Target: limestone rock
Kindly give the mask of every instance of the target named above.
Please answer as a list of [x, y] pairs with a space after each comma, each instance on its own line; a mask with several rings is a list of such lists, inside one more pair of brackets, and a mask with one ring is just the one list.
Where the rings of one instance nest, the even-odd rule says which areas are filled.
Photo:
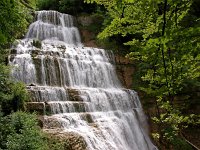
[[47, 129], [49, 130], [44, 130], [47, 134], [50, 142], [50, 144], [52, 140], [56, 141], [60, 143], [61, 143], [61, 147], [60, 148], [64, 150], [87, 150], [87, 146], [86, 142], [82, 136], [77, 133], [73, 132], [65, 132], [61, 130], [51, 130]]
[[35, 112], [40, 115], [44, 115], [45, 113], [45, 106], [44, 102], [30, 102], [26, 103], [26, 109], [30, 112]]

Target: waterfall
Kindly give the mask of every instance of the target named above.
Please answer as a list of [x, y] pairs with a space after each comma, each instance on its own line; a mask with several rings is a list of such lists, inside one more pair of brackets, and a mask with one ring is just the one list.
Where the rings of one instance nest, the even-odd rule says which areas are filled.
[[[151, 141], [146, 130], [147, 125], [145, 116], [140, 102], [137, 93], [132, 90], [123, 88], [116, 75], [115, 66], [111, 63], [115, 59], [103, 49], [88, 47], [84, 47], [81, 43], [79, 32], [74, 23], [74, 17], [54, 11], [38, 11], [36, 14], [36, 20], [30, 26], [25, 39], [19, 40], [17, 44], [13, 45], [11, 54], [9, 58], [10, 65], [14, 66], [12, 70], [12, 76], [15, 80], [24, 82], [31, 96], [31, 101], [35, 103], [44, 103], [46, 110], [44, 122], [46, 122], [46, 128], [53, 129], [58, 128], [49, 124], [53, 119], [60, 123], [59, 127], [63, 132], [73, 132], [78, 134], [83, 137], [87, 144], [87, 150], [158, 150]], [[35, 40], [41, 41], [41, 47], [37, 47], [33, 44]]]

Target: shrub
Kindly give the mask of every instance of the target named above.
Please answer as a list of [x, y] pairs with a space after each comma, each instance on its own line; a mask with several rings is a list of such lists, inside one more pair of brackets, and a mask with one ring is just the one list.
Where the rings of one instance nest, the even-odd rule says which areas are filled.
[[47, 145], [44, 139], [44, 137], [37, 123], [36, 115], [32, 114], [30, 114], [23, 112], [19, 111], [17, 112], [5, 117], [0, 116], [0, 149], [17, 150], [43, 150], [47, 149]]

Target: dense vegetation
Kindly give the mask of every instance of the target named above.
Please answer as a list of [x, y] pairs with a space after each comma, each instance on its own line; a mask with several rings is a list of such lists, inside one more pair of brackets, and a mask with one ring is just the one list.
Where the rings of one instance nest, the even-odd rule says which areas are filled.
[[0, 19], [1, 23], [0, 30], [0, 55], [1, 53], [0, 60], [0, 74], [1, 72], [0, 81], [0, 106], [1, 110], [3, 113], [3, 115], [9, 115], [12, 111], [16, 111], [22, 108], [23, 104], [26, 99], [26, 94], [27, 94], [22, 84], [20, 83], [16, 83], [9, 78], [10, 69], [7, 65], [7, 57], [9, 53], [9, 49], [14, 39], [22, 36], [26, 29], [28, 24], [28, 21], [30, 18], [29, 12], [27, 8], [23, 4], [16, 0], [2, 0], [0, 3]]
[[89, 13], [93, 12], [97, 9], [97, 5], [93, 4], [85, 4], [83, 0], [38, 0], [37, 6], [39, 10], [55, 10], [60, 12], [69, 14], [74, 15], [76, 16], [77, 14], [84, 13]]
[[38, 127], [36, 119], [36, 115], [23, 112], [21, 112], [25, 110], [24, 105], [25, 101], [27, 101], [27, 93], [25, 87], [22, 83], [17, 83], [9, 77], [10, 69], [7, 65], [7, 57], [9, 53], [9, 49], [14, 39], [22, 37], [25, 32], [26, 32], [27, 26], [32, 17], [30, 14], [34, 6], [34, 1], [28, 0], [24, 1], [14, 0], [1, 0], [0, 3], [0, 149], [17, 150], [40, 150], [38, 149], [44, 150], [46, 145], [43, 139], [43, 135]]
[[199, 116], [192, 113], [186, 113], [192, 103], [197, 103], [198, 101], [193, 102], [197, 93], [199, 89], [200, 84], [199, 80], [200, 76], [200, 66], [199, 62], [200, 58], [199, 50], [200, 34], [200, 22], [199, 9], [196, 7], [199, 5], [199, 1], [195, 0], [191, 1], [187, 0], [149, 0], [145, 1], [137, 0], [111, 0], [107, 1], [97, 0], [87, 0], [88, 3], [96, 3], [105, 7], [109, 17], [109, 21], [102, 32], [98, 36], [100, 39], [120, 37], [122, 43], [128, 47], [129, 51], [127, 57], [133, 59], [137, 65], [138, 75], [134, 81], [136, 81], [133, 87], [144, 92], [149, 97], [154, 100], [157, 112], [157, 115], [153, 119], [158, 125], [158, 132], [153, 134], [154, 138], [167, 149], [173, 148], [174, 149], [191, 149], [184, 145], [184, 141], [182, 138], [182, 130], [192, 124], [196, 126], [200, 124]]
[[98, 37], [100, 39], [111, 39], [126, 48], [125, 52], [129, 58], [133, 59], [137, 67], [137, 73], [134, 78], [135, 83], [133, 88], [142, 91], [155, 103], [157, 115], [152, 118], [158, 126], [158, 131], [152, 135], [158, 143], [161, 144], [161, 148], [170, 149], [192, 149], [185, 142], [182, 136], [183, 129], [192, 126], [199, 127], [200, 121], [198, 115], [193, 112], [189, 113], [188, 109], [192, 109], [192, 104], [198, 104], [198, 98], [196, 94], [199, 89], [200, 84], [199, 80], [200, 76], [200, 56], [199, 52], [200, 46], [200, 17], [199, 0], [108, 0], [86, 0], [87, 4], [80, 0], [38, 0], [38, 3], [34, 0], [1, 0], [0, 3], [0, 149], [18, 150], [27, 149], [39, 150], [48, 149], [47, 142], [36, 123], [36, 115], [24, 112], [24, 104], [27, 100], [27, 93], [23, 84], [14, 82], [9, 76], [11, 70], [7, 65], [7, 57], [9, 53], [9, 49], [14, 39], [22, 37], [25, 32], [29, 23], [32, 19], [31, 12], [35, 9], [57, 10], [61, 12], [76, 15], [80, 13], [90, 13], [94, 12], [98, 15], [104, 17], [103, 30]]

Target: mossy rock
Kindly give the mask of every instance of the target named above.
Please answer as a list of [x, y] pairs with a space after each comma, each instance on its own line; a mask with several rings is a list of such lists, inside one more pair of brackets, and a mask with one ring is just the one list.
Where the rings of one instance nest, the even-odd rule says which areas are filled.
[[87, 150], [87, 144], [83, 137], [76, 133], [72, 132], [64, 132], [57, 130], [46, 130], [46, 135], [48, 143], [48, 147], [52, 150]]

